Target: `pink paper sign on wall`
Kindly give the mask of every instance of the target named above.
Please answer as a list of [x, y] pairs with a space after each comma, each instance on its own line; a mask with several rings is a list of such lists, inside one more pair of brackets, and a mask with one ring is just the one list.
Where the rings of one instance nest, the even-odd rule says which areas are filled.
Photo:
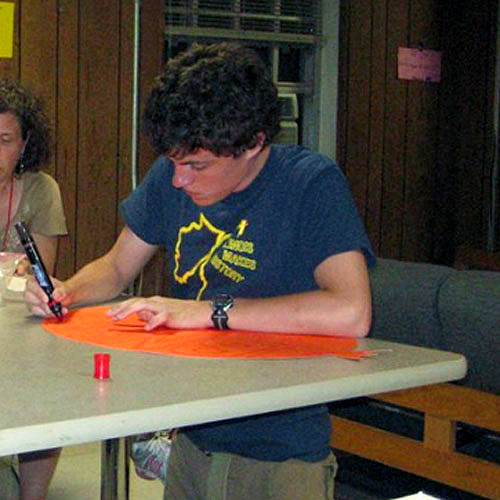
[[441, 52], [427, 49], [416, 49], [399, 47], [398, 52], [398, 79], [416, 80], [436, 82], [440, 82], [441, 78]]

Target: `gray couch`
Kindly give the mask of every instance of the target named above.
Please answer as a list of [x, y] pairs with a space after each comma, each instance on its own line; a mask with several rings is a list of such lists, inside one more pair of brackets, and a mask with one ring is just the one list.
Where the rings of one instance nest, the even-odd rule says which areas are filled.
[[386, 259], [379, 259], [371, 274], [374, 314], [370, 337], [462, 353], [468, 359], [468, 373], [463, 383], [471, 387], [500, 395], [500, 273], [488, 271], [458, 271], [446, 266], [408, 262]]
[[[332, 445], [341, 454], [339, 478], [347, 481], [367, 474], [367, 464], [353, 457], [352, 453], [410, 472], [417, 477], [423, 477], [489, 498], [500, 498], [500, 457], [500, 273], [488, 271], [459, 271], [447, 266], [383, 259], [378, 259], [377, 265], [371, 272], [374, 314], [370, 337], [462, 353], [466, 356], [468, 363], [467, 377], [455, 384], [442, 384], [412, 391], [403, 391], [378, 398], [363, 398], [331, 405], [333, 429]], [[370, 441], [364, 448], [336, 434], [336, 427], [356, 434], [366, 432], [364, 439]], [[442, 438], [425, 439], [426, 429], [437, 423], [449, 435]], [[375, 472], [373, 484], [386, 488], [374, 463]], [[414, 481], [413, 488], [422, 489], [422, 482]], [[414, 460], [408, 460], [404, 453], [415, 453]], [[384, 430], [372, 433], [366, 425]], [[422, 440], [421, 449], [413, 447], [418, 440]], [[393, 446], [399, 450], [387, 450], [388, 446]], [[470, 481], [469, 476], [482, 476]], [[435, 463], [435, 467], [429, 467], [429, 461]], [[409, 478], [399, 477], [404, 482]], [[458, 498], [455, 493], [449, 498]], [[350, 453], [344, 456], [342, 450]]]

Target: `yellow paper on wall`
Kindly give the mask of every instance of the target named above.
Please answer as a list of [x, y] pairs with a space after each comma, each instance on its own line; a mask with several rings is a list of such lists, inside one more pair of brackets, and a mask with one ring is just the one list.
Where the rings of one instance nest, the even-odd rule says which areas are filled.
[[0, 58], [12, 58], [13, 56], [14, 21], [14, 2], [0, 2]]

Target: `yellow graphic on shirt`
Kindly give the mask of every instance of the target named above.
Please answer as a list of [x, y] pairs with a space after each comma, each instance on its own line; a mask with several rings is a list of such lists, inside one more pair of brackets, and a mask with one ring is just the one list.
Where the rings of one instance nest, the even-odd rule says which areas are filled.
[[[247, 255], [254, 253], [254, 246], [253, 242], [238, 239], [248, 227], [248, 220], [242, 219], [236, 228], [237, 237], [233, 239], [233, 235], [217, 228], [201, 213], [198, 222], [193, 222], [188, 225], [179, 228], [177, 240], [174, 251], [174, 259], [175, 265], [173, 273], [175, 280], [181, 284], [186, 284], [190, 278], [196, 275], [201, 280], [201, 286], [196, 297], [199, 301], [208, 285], [206, 274], [206, 267], [209, 263], [215, 270], [234, 282], [239, 283], [245, 280], [245, 271], [255, 271], [258, 263]], [[188, 236], [199, 234], [207, 230], [215, 237], [207, 249], [201, 250], [203, 254], [185, 272], [181, 273], [182, 246]], [[222, 252], [219, 256], [216, 252], [222, 247]], [[235, 268], [240, 268], [241, 272]]]
[[[207, 282], [205, 274], [205, 268], [215, 250], [227, 239], [231, 236], [223, 231], [216, 228], [205, 217], [201, 212], [199, 222], [193, 222], [186, 226], [179, 229], [177, 242], [176, 242], [174, 254], [175, 267], [173, 272], [175, 280], [184, 285], [195, 273], [198, 273], [202, 283], [202, 287], [197, 298], [201, 297], [203, 290], [207, 287]], [[189, 233], [202, 231], [205, 228], [215, 235], [215, 240], [208, 252], [204, 255], [188, 270], [184, 274], [179, 275], [181, 255], [180, 249], [183, 237]]]
[[246, 219], [242, 219], [237, 228], [237, 236], [239, 237], [243, 234], [246, 229], [248, 225], [248, 221]]

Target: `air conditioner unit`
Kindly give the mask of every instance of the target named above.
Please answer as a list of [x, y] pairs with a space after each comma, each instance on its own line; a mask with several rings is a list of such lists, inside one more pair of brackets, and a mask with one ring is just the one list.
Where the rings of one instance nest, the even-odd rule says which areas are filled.
[[298, 124], [293, 121], [281, 121], [280, 123], [281, 129], [278, 135], [274, 138], [273, 142], [279, 144], [294, 145], [298, 145]]
[[278, 98], [281, 108], [280, 113], [281, 119], [288, 121], [292, 120], [294, 121], [298, 119], [299, 115], [297, 95], [293, 93], [279, 93]]
[[281, 122], [280, 120], [281, 132], [275, 137], [273, 142], [280, 144], [288, 144], [293, 145], [298, 144], [299, 137], [297, 120], [299, 116], [298, 103], [296, 94], [288, 93], [279, 93], [278, 98], [281, 106], [280, 113]]

